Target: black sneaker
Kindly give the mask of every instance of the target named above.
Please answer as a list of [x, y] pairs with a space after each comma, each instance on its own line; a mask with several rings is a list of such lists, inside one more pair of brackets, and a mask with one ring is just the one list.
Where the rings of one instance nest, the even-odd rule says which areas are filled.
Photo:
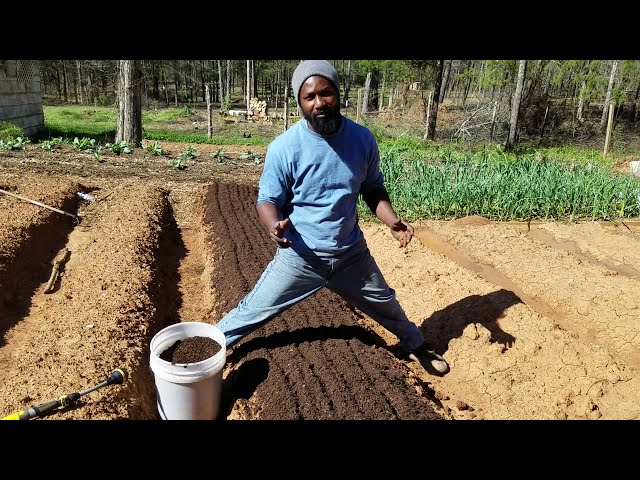
[[418, 362], [429, 374], [441, 376], [449, 372], [450, 369], [448, 364], [444, 358], [433, 351], [425, 344], [409, 353], [408, 357], [412, 360]]

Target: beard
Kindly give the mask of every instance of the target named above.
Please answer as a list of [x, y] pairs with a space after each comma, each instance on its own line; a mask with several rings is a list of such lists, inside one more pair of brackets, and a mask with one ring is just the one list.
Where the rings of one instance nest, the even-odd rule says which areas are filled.
[[318, 118], [310, 113], [303, 112], [304, 117], [315, 132], [321, 135], [330, 135], [336, 133], [340, 126], [341, 122], [341, 116], [338, 110], [332, 111], [333, 110], [322, 111], [326, 116], [323, 118]]

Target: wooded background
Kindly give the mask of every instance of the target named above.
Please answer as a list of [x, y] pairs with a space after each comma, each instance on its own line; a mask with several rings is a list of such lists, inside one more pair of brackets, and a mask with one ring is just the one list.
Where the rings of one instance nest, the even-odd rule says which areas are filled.
[[[614, 123], [624, 122], [627, 132], [638, 133], [638, 101], [640, 94], [640, 60], [331, 60], [341, 78], [341, 104], [346, 107], [357, 105], [358, 115], [365, 117], [384, 110], [406, 111], [409, 98], [419, 99], [426, 140], [436, 139], [438, 107], [447, 100], [468, 112], [457, 133], [460, 137], [472, 138], [475, 132], [488, 131], [491, 139], [497, 128], [508, 132], [504, 145], [510, 149], [519, 138], [561, 134], [569, 138], [579, 135], [602, 136], [607, 128], [610, 106]], [[140, 108], [148, 109], [185, 105], [207, 105], [206, 92], [210, 90], [212, 103], [224, 112], [234, 108], [246, 109], [250, 98], [265, 100], [270, 108], [284, 109], [285, 102], [295, 111], [295, 99], [289, 87], [291, 75], [299, 60], [141, 60], [133, 61], [139, 69]], [[100, 106], [117, 106], [119, 84], [122, 80], [120, 60], [42, 60], [40, 64], [45, 104], [65, 103]]]

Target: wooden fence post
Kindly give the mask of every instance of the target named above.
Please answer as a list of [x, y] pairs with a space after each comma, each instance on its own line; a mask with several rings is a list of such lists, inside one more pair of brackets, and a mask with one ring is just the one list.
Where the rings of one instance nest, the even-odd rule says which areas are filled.
[[611, 100], [609, 107], [607, 128], [605, 141], [604, 152], [603, 156], [606, 157], [609, 151], [612, 132], [613, 120], [614, 114], [613, 116], [615, 106], [615, 102]]
[[207, 104], [207, 117], [208, 121], [207, 138], [210, 139], [212, 138], [213, 127], [212, 124], [212, 119], [211, 98], [211, 94], [208, 82], [205, 86], [205, 93]]

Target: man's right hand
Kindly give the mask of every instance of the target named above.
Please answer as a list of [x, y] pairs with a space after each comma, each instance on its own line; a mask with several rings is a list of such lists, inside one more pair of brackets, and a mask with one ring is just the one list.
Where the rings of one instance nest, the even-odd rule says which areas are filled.
[[275, 222], [269, 232], [271, 238], [278, 246], [282, 248], [288, 248], [291, 244], [290, 240], [284, 237], [284, 234], [290, 223], [289, 217], [285, 219]]

